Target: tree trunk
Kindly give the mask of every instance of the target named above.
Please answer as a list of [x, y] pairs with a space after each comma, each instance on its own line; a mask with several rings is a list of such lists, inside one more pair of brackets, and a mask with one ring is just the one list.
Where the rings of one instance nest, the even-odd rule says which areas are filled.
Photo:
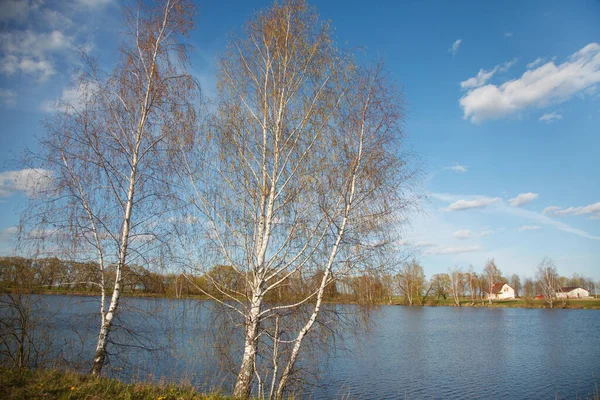
[[247, 324], [245, 332], [245, 339], [244, 352], [240, 369], [237, 379], [233, 394], [234, 398], [240, 398], [245, 399], [250, 398], [251, 392], [251, 386], [254, 374], [256, 351], [258, 335], [258, 331], [260, 323], [260, 313], [262, 300], [260, 296], [253, 296], [252, 301], [251, 309], [247, 320]]

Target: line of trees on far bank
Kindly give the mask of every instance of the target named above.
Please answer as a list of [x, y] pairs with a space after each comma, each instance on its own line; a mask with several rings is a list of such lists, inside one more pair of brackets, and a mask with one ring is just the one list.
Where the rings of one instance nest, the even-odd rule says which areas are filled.
[[[552, 260], [545, 258], [537, 268], [535, 277], [522, 278], [516, 274], [504, 276], [492, 258], [481, 271], [475, 271], [472, 265], [468, 269], [452, 268], [446, 273], [434, 274], [428, 278], [423, 267], [415, 260], [404, 264], [396, 274], [372, 271], [362, 274], [344, 277], [327, 287], [325, 297], [327, 301], [352, 302], [362, 304], [390, 304], [398, 301], [406, 305], [417, 306], [435, 304], [440, 300], [452, 299], [456, 306], [469, 299], [471, 305], [493, 302], [488, 296], [494, 285], [508, 283], [514, 290], [517, 297], [528, 298], [543, 297], [552, 308], [561, 287], [581, 287], [595, 294], [595, 289], [600, 283], [575, 272], [571, 277], [559, 276]], [[78, 292], [98, 293], [97, 276], [100, 272], [97, 262], [86, 263], [49, 258], [34, 259], [19, 257], [0, 257], [0, 287], [6, 290], [20, 290], [36, 292], [55, 291], [69, 293]], [[231, 266], [217, 264], [202, 275], [185, 276], [181, 274], [154, 272], [140, 265], [126, 265], [123, 274], [123, 292], [131, 294], [144, 294], [179, 298], [191, 296], [202, 296], [209, 292], [212, 296], [222, 297], [246, 292], [245, 279], [240, 279]], [[292, 277], [289, 284], [271, 293], [268, 300], [277, 301], [303, 298], [317, 288], [324, 272], [318, 270], [307, 277], [299, 273]], [[109, 266], [105, 273], [109, 282], [115, 278], [114, 266]]]

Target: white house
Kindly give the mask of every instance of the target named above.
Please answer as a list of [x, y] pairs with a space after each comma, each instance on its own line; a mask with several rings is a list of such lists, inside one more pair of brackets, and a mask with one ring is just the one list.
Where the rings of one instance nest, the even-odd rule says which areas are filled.
[[584, 298], [589, 297], [590, 293], [589, 291], [580, 287], [562, 287], [558, 292], [557, 290], [556, 297], [559, 298]]
[[515, 299], [515, 292], [512, 287], [505, 283], [495, 283], [492, 288], [491, 293], [487, 297], [496, 300]]

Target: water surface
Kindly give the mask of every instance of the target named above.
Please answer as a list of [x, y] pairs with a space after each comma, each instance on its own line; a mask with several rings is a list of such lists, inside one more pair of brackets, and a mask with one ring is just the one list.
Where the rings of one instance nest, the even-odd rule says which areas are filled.
[[[600, 310], [569, 310], [384, 306], [374, 313], [374, 325], [369, 333], [358, 336], [350, 331], [345, 333], [347, 350], [316, 361], [323, 366], [314, 387], [307, 388], [304, 396], [318, 399], [346, 397], [369, 399], [425, 398], [432, 399], [533, 399], [584, 398], [596, 392], [596, 377], [600, 371]], [[185, 300], [128, 298], [124, 300], [120, 323], [136, 331], [136, 335], [119, 328], [114, 336], [115, 343], [130, 343], [135, 347], [114, 347], [109, 373], [123, 379], [178, 380], [183, 377], [202, 388], [222, 386], [226, 392], [231, 388], [233, 375], [222, 369], [214, 343], [206, 338], [206, 332], [215, 321], [214, 303]], [[80, 363], [82, 369], [88, 367], [99, 325], [97, 297], [43, 296], [50, 308], [58, 309], [57, 324], [54, 332], [57, 355], [71, 363]], [[342, 306], [351, 313], [354, 306]], [[146, 351], [141, 348], [152, 349], [163, 351]]]

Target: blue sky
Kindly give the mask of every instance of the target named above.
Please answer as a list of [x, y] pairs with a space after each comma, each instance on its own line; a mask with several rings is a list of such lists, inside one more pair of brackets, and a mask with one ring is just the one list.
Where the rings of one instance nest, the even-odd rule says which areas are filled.
[[[404, 233], [406, 242], [415, 247], [428, 275], [471, 264], [479, 271], [492, 256], [505, 275], [533, 276], [535, 267], [545, 255], [553, 258], [561, 274], [570, 276], [574, 271], [600, 280], [600, 18], [600, 1], [504, 1], [500, 2], [394, 1], [312, 1], [323, 18], [332, 20], [340, 47], [365, 47], [371, 55], [383, 57], [392, 76], [402, 85], [407, 107], [405, 130], [412, 150], [421, 158], [424, 170], [423, 186], [429, 197], [421, 205], [423, 212], [413, 216]], [[3, 0], [0, 4], [0, 204], [0, 254], [10, 254], [20, 207], [27, 200], [29, 171], [23, 171], [16, 162], [26, 146], [35, 150], [36, 138], [44, 134], [41, 121], [52, 114], [56, 99], [73, 99], [76, 93], [67, 86], [73, 73], [79, 67], [78, 48], [84, 48], [110, 66], [116, 52], [122, 3], [118, 0], [26, 1]], [[229, 32], [238, 31], [253, 12], [269, 5], [271, 1], [209, 1], [201, 2], [196, 31], [191, 36], [193, 71], [209, 97], [215, 88], [214, 59], [224, 47]]]

